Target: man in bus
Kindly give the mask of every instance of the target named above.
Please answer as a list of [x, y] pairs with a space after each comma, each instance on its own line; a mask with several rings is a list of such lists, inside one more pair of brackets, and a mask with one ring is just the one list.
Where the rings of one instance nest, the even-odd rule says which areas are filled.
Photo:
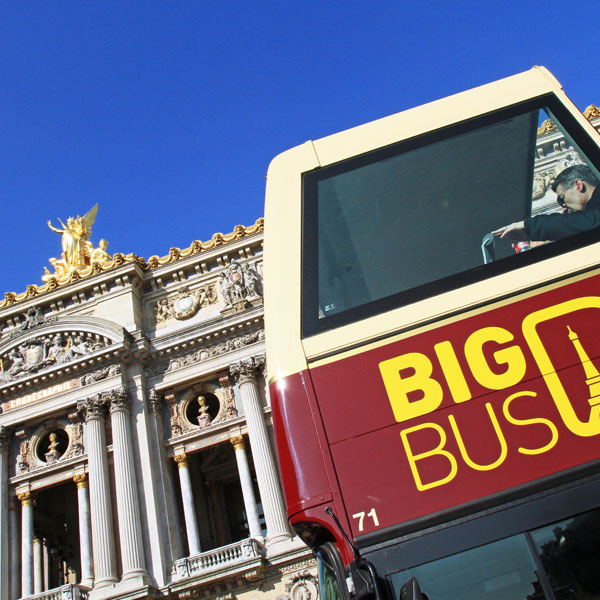
[[585, 231], [600, 227], [600, 182], [593, 172], [587, 165], [579, 164], [564, 169], [556, 178], [552, 185], [552, 189], [557, 195], [557, 201], [562, 209], [562, 213], [556, 213], [531, 217], [497, 229], [492, 233], [502, 238], [509, 234], [515, 243], [522, 240], [545, 241], [555, 241]]

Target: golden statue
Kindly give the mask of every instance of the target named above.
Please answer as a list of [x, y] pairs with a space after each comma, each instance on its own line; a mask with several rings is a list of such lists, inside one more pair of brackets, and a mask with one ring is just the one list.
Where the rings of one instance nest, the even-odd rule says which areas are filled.
[[89, 246], [84, 243], [90, 239], [92, 226], [95, 221], [98, 208], [98, 203], [82, 217], [78, 215], [76, 218], [68, 217], [66, 226], [60, 219], [58, 219], [63, 228], [62, 230], [54, 227], [49, 219], [48, 225], [51, 230], [62, 235], [62, 258], [67, 268], [74, 267], [82, 267], [89, 266]]
[[107, 252], [108, 242], [104, 239], [100, 240], [99, 248], [95, 248], [89, 240], [98, 209], [98, 204], [95, 204], [84, 216], [68, 217], [66, 226], [61, 219], [59, 219], [62, 229], [53, 226], [49, 219], [48, 224], [49, 228], [62, 236], [62, 253], [60, 259], [50, 257], [49, 261], [56, 272], [52, 273], [45, 266], [42, 280], [47, 282], [53, 279], [67, 276], [74, 272], [112, 260], [111, 255]]
[[111, 255], [107, 251], [108, 243], [106, 239], [101, 239], [99, 243], [99, 247], [91, 251], [90, 256], [90, 260], [91, 264], [101, 263], [104, 262], [109, 261], [112, 259]]

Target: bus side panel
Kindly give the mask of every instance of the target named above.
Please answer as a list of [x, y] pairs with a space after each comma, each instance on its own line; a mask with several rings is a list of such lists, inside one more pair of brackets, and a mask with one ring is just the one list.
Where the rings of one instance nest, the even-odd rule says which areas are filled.
[[[343, 539], [339, 528], [324, 510], [330, 506], [347, 532], [350, 528], [341, 496], [337, 479], [309, 374], [304, 371], [280, 379], [270, 385], [270, 392], [274, 430], [281, 477], [289, 521], [301, 535], [301, 524], [311, 523], [322, 530], [321, 535], [325, 535], [329, 541], [335, 541], [342, 554], [343, 564], [348, 564], [353, 558], [352, 550]], [[315, 541], [306, 536], [300, 535], [308, 545], [313, 546]]]
[[353, 351], [309, 369], [354, 536], [358, 536], [482, 498], [600, 459], [600, 275], [596, 274], [552, 286], [543, 292], [502, 303], [424, 331]]
[[312, 385], [307, 374], [301, 372], [281, 379], [271, 384], [270, 391], [275, 437], [283, 487], [289, 516], [316, 505], [331, 501], [332, 493], [331, 485], [324, 462], [329, 453], [319, 439], [313, 414], [314, 398], [311, 393]]

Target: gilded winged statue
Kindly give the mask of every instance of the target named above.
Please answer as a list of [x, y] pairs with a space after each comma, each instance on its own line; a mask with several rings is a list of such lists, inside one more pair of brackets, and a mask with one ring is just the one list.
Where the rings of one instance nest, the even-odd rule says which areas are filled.
[[75, 267], [86, 267], [89, 263], [89, 250], [91, 246], [89, 240], [98, 209], [98, 204], [95, 204], [84, 216], [68, 217], [66, 226], [60, 219], [58, 219], [63, 228], [61, 229], [54, 227], [49, 219], [48, 225], [51, 230], [62, 235], [62, 257], [66, 268]]
[[62, 253], [60, 259], [54, 258], [48, 259], [55, 270], [54, 275], [44, 266], [45, 273], [42, 277], [43, 281], [47, 282], [53, 279], [69, 275], [73, 272], [110, 261], [112, 257], [107, 251], [108, 242], [104, 239], [100, 240], [99, 247], [95, 249], [90, 240], [93, 225], [95, 221], [98, 209], [97, 203], [83, 216], [69, 217], [66, 224], [59, 218], [62, 229], [53, 226], [49, 219], [48, 224], [49, 228], [62, 236]]

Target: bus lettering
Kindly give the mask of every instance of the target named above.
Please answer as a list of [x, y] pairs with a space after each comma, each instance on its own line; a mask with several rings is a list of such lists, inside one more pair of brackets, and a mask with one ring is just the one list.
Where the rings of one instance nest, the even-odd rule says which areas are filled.
[[[400, 435], [416, 487], [420, 492], [449, 483], [458, 473], [459, 463], [477, 471], [490, 471], [500, 467], [508, 457], [509, 449], [506, 437], [501, 424], [491, 402], [486, 402], [485, 407], [498, 444], [498, 454], [494, 460], [485, 464], [477, 463], [468, 449], [455, 416], [451, 414], [447, 416], [449, 425], [448, 431], [453, 435], [459, 452], [455, 455], [448, 447], [448, 434], [441, 424], [430, 422], [424, 423], [402, 430]], [[518, 398], [523, 398], [529, 402], [538, 395], [531, 391], [522, 391], [509, 396], [504, 400], [501, 412], [509, 424], [520, 427], [544, 425], [549, 431], [549, 440], [541, 446], [533, 448], [518, 446], [517, 452], [527, 455], [538, 455], [549, 451], [558, 443], [558, 428], [550, 420], [538, 417], [524, 419], [515, 417], [510, 411], [511, 404]], [[434, 472], [438, 475], [442, 469], [439, 457], [444, 457], [444, 464], [449, 463], [449, 469], [445, 465], [443, 477], [424, 482], [425, 466], [419, 467], [419, 462], [429, 458], [427, 473]], [[426, 445], [434, 445], [429, 450], [422, 450]], [[431, 433], [432, 429], [435, 433], [435, 442]], [[493, 439], [492, 435], [485, 438]]]
[[493, 470], [502, 464], [506, 458], [508, 453], [506, 440], [501, 429], [491, 403], [486, 403], [486, 409], [500, 445], [500, 453], [497, 459], [491, 463], [485, 465], [479, 464], [470, 458], [464, 443], [463, 438], [457, 425], [455, 417], [451, 415], [448, 416], [451, 428], [457, 441], [462, 458], [468, 466], [476, 470], [482, 471]]
[[473, 332], [466, 341], [464, 350], [467, 362], [476, 380], [483, 386], [492, 390], [501, 390], [516, 384], [520, 382], [525, 374], [526, 368], [525, 358], [520, 348], [516, 344], [501, 348], [493, 353], [495, 364], [500, 366], [505, 365], [505, 370], [501, 373], [495, 373], [488, 363], [483, 351], [483, 346], [488, 343], [505, 344], [514, 341], [514, 336], [508, 330], [498, 327], [486, 327]]
[[[455, 477], [458, 471], [458, 466], [456, 458], [448, 451], [444, 449], [446, 444], [447, 438], [446, 433], [442, 427], [436, 423], [424, 423], [404, 430], [400, 433], [416, 486], [419, 491], [424, 491], [447, 483]], [[423, 483], [416, 462], [434, 456], [440, 456], [446, 458], [450, 467], [448, 473], [442, 478], [425, 483]], [[437, 432], [439, 439], [438, 443], [433, 449], [418, 453], [413, 453], [408, 438], [409, 434], [413, 434], [418, 431], [422, 431], [427, 429], [431, 429]]]
[[541, 454], [550, 450], [558, 443], [558, 430], [555, 424], [551, 421], [542, 417], [527, 419], [519, 419], [513, 416], [509, 410], [510, 405], [516, 398], [523, 397], [536, 397], [536, 392], [524, 391], [513, 394], [507, 398], [503, 405], [503, 413], [507, 421], [513, 425], [522, 426], [540, 424], [549, 428], [551, 436], [549, 442], [543, 446], [538, 448], [530, 448], [520, 447], [516, 450], [520, 453], [527, 455], [532, 455]]
[[[428, 357], [420, 353], [409, 353], [381, 362], [379, 366], [395, 417], [398, 422], [409, 420], [435, 411], [441, 404], [443, 397], [443, 392], [439, 383], [431, 377], [433, 369], [432, 363]], [[406, 371], [410, 372], [404, 375]]]

